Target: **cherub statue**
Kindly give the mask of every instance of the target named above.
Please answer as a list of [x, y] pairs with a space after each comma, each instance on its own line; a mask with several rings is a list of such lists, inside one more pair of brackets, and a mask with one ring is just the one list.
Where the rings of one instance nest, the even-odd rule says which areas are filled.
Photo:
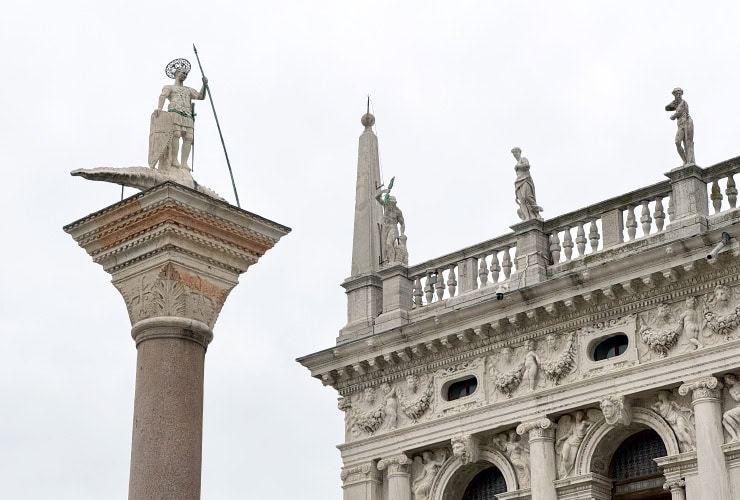
[[530, 173], [530, 165], [528, 159], [520, 155], [522, 150], [518, 147], [514, 147], [511, 152], [517, 161], [515, 167], [515, 171], [517, 175], [515, 182], [515, 200], [519, 207], [517, 213], [521, 220], [540, 219], [543, 208], [537, 205], [534, 183]]
[[678, 153], [683, 162], [683, 166], [690, 166], [695, 165], [693, 136], [694, 132], [694, 128], [693, 121], [689, 114], [689, 109], [688, 104], [682, 97], [684, 91], [680, 88], [674, 88], [672, 92], [675, 99], [665, 106], [665, 110], [674, 112], [670, 117], [671, 120], [677, 120], [678, 129], [675, 138], [675, 142]]
[[695, 444], [696, 440], [695, 436], [694, 419], [693, 411], [689, 408], [680, 405], [673, 399], [671, 391], [659, 391], [657, 394], [657, 401], [650, 406], [655, 412], [662, 416], [674, 431], [677, 437], [682, 451], [690, 451], [695, 449]]
[[413, 479], [411, 487], [414, 496], [414, 500], [428, 500], [432, 485], [437, 473], [447, 458], [447, 450], [441, 449], [435, 452], [429, 451], [424, 451], [421, 456], [416, 456], [412, 464], [412, 475]]
[[387, 263], [398, 262], [408, 265], [408, 253], [406, 245], [407, 238], [405, 234], [405, 222], [402, 211], [397, 205], [397, 201], [395, 197], [390, 195], [395, 178], [391, 178], [388, 188], [383, 189], [376, 195], [376, 199], [383, 207], [383, 218], [380, 229], [381, 257], [381, 263]]
[[398, 401], [396, 395], [396, 387], [391, 387], [389, 383], [384, 383], [379, 387], [384, 396], [385, 404], [385, 423], [388, 429], [395, 429], [398, 421]]
[[558, 478], [564, 478], [569, 476], [573, 469], [578, 450], [589, 428], [601, 418], [601, 411], [594, 409], [590, 409], [586, 411], [577, 411], [572, 415], [563, 415], [558, 421], [555, 445], [559, 455], [558, 470]]
[[[730, 436], [732, 442], [740, 440], [740, 405], [736, 405], [735, 407], [724, 412], [722, 419], [723, 426]], [[735, 402], [740, 403], [740, 382], [735, 374], [728, 374], [723, 378], [728, 388], [729, 395]]]
[[508, 458], [515, 470], [520, 489], [528, 488], [530, 484], [529, 444], [528, 440], [520, 438], [515, 429], [512, 429], [507, 432], [501, 433], [494, 436], [492, 440], [493, 446], [505, 454]]
[[691, 296], [686, 299], [684, 312], [681, 315], [679, 319], [679, 331], [684, 333], [688, 339], [689, 343], [693, 346], [695, 350], [703, 347], [703, 345], [699, 339], [701, 327], [700, 324], [699, 315], [696, 309], [697, 303], [697, 299], [695, 296]]

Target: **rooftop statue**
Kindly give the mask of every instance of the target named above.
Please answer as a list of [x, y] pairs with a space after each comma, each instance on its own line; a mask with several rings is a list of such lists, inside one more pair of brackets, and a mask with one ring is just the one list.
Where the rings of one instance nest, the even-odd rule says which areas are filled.
[[517, 213], [521, 220], [541, 219], [540, 212], [544, 210], [537, 205], [534, 182], [530, 174], [530, 165], [527, 159], [521, 155], [521, 149], [515, 146], [511, 151], [517, 162], [515, 166], [515, 171], [517, 175], [515, 182], [515, 199], [519, 207]]
[[390, 195], [395, 177], [389, 183], [389, 187], [380, 191], [376, 196], [376, 200], [383, 206], [383, 218], [380, 226], [381, 264], [392, 263], [400, 263], [408, 265], [408, 253], [406, 245], [407, 238], [405, 234], [405, 222], [402, 211], [397, 205], [397, 201], [395, 197]]
[[[182, 85], [189, 73], [191, 66], [190, 62], [181, 58], [171, 61], [165, 68], [166, 75], [174, 80], [173, 84], [164, 86], [160, 95], [157, 109], [151, 114], [148, 163], [150, 167], [106, 167], [73, 170], [70, 174], [91, 180], [109, 182], [138, 189], [145, 190], [167, 181], [172, 181], [219, 199], [224, 199], [208, 188], [197, 183], [193, 178], [187, 162], [192, 150], [194, 121], [193, 106], [192, 100], [201, 100], [206, 97], [208, 79], [202, 76], [203, 85], [200, 91]], [[169, 101], [167, 112], [162, 112], [165, 100]]]
[[682, 97], [684, 91], [680, 88], [675, 88], [672, 92], [674, 100], [665, 106], [665, 110], [674, 112], [670, 117], [671, 120], [677, 120], [677, 125], [678, 129], [675, 138], [675, 142], [678, 153], [683, 161], [683, 166], [695, 166], [694, 147], [693, 139], [694, 131], [693, 121], [689, 114], [689, 109], [688, 104]]

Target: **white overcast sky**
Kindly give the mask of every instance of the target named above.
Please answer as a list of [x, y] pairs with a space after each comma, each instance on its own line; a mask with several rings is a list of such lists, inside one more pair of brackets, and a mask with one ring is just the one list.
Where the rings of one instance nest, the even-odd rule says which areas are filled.
[[[344, 437], [335, 392], [312, 378], [293, 358], [331, 346], [345, 321], [345, 297], [339, 285], [350, 269], [357, 144], [367, 93], [372, 95], [385, 180], [396, 175], [394, 192], [405, 215], [411, 264], [502, 234], [516, 221], [511, 148], [518, 144], [530, 161], [540, 203], [547, 218], [656, 182], [680, 162], [673, 143], [675, 125], [663, 109], [674, 86], [683, 86], [694, 119], [697, 163], [703, 167], [740, 154], [740, 36], [740, 2], [660, 1], [582, 2], [406, 1], [54, 1], [5, 1], [0, 26], [3, 101], [0, 117], [0, 148], [4, 186], [0, 200], [4, 221], [0, 293], [0, 499], [102, 500], [127, 498], [136, 350], [124, 304], [105, 272], [60, 228], [119, 199], [120, 187], [69, 177], [73, 168], [146, 165], [149, 116], [165, 83], [164, 65], [177, 56], [194, 60], [191, 44], [198, 44], [229, 150], [243, 207], [294, 229], [241, 279], [222, 311], [206, 360], [202, 495], [204, 499], [340, 499], [340, 457], [335, 447]], [[215, 125], [207, 102], [197, 106], [195, 179], [234, 200]], [[197, 65], [187, 83], [200, 87]]]

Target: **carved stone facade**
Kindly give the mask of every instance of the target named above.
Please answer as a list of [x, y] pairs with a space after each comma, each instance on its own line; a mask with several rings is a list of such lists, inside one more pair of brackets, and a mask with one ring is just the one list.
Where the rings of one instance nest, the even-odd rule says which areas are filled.
[[[727, 211], [710, 216], [705, 206], [708, 183], [729, 178], [740, 168], [740, 157], [705, 169], [691, 165], [667, 174], [670, 180], [549, 220], [533, 218], [512, 227], [515, 232], [412, 267], [399, 267], [393, 275], [377, 274], [384, 300], [392, 293], [402, 294], [379, 315], [364, 318], [373, 329], [358, 326], [356, 315], [342, 330], [334, 348], [299, 359], [320, 381], [337, 389], [346, 418], [346, 440], [339, 448], [347, 467], [375, 460], [386, 470], [385, 457], [403, 454], [414, 459], [407, 498], [419, 500], [460, 500], [479, 472], [495, 467], [504, 477], [507, 491], [496, 494], [498, 499], [611, 499], [614, 492], [671, 492], [672, 498], [725, 499], [740, 497], [740, 465], [725, 465], [724, 455], [739, 456], [737, 442], [740, 438], [740, 244], [740, 212], [733, 204]], [[616, 478], [615, 459], [631, 452], [630, 438], [647, 433], [661, 445], [638, 453], [649, 454], [649, 480], [638, 480], [646, 470], [626, 471], [630, 480]], [[725, 231], [731, 242], [707, 259]], [[345, 491], [345, 500], [391, 500], [385, 497], [355, 497]], [[634, 235], [639, 222], [645, 236]], [[383, 471], [381, 481], [391, 481]]]

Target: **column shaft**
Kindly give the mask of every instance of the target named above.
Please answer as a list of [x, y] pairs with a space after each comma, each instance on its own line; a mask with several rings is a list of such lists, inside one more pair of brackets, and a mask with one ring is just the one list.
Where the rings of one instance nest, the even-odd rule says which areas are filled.
[[147, 321], [150, 327], [134, 328], [133, 335], [137, 342], [137, 366], [129, 493], [129, 500], [173, 499], [182, 500], [196, 500], [200, 499], [201, 475], [204, 363], [207, 342], [210, 338], [210, 331], [203, 325], [205, 332], [196, 332], [177, 324], [166, 325], [166, 317]]
[[553, 422], [546, 418], [542, 418], [535, 421], [520, 424], [517, 428], [517, 433], [521, 435], [528, 432], [530, 447], [530, 474], [531, 500], [558, 500], [555, 483], [556, 477], [556, 466], [554, 441], [555, 435]]
[[702, 495], [705, 500], [731, 500], [729, 489], [729, 479], [723, 451], [721, 446], [724, 442], [724, 437], [721, 422], [722, 415], [720, 402], [719, 398], [703, 397], [693, 401], [696, 425], [696, 432], [697, 464], [699, 480], [703, 486]]

